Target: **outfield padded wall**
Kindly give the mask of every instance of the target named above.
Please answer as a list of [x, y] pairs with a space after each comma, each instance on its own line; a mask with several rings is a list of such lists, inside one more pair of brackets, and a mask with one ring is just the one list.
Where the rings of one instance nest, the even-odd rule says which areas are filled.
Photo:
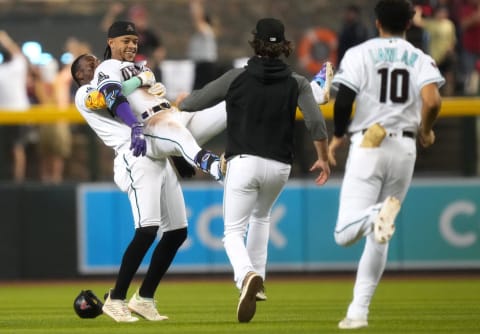
[[0, 185], [0, 200], [2, 211], [2, 221], [0, 225], [0, 279], [22, 279], [67, 278], [76, 276], [76, 208], [75, 185], [49, 186], [41, 184], [27, 184], [21, 185], [6, 183]]

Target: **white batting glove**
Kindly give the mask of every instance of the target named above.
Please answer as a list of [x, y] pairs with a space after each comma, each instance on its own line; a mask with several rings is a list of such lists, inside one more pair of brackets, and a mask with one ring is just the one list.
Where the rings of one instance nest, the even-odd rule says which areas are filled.
[[142, 86], [153, 86], [156, 82], [155, 76], [154, 75], [152, 71], [147, 70], [138, 74], [137, 77], [141, 80]]
[[154, 95], [158, 97], [162, 97], [165, 96], [166, 92], [166, 88], [162, 83], [158, 82], [157, 82], [151, 86], [147, 91], [149, 94]]

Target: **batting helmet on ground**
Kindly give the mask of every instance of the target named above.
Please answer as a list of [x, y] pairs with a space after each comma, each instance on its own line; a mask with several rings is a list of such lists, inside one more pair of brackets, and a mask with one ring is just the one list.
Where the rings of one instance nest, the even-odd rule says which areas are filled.
[[104, 312], [102, 310], [103, 304], [91, 290], [82, 290], [79, 295], [75, 298], [73, 306], [76, 313], [80, 318], [95, 318]]

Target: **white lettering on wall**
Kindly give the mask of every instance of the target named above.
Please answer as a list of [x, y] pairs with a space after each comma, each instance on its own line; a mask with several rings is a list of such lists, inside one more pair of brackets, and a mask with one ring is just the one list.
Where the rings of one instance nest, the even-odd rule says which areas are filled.
[[457, 216], [464, 215], [472, 216], [476, 210], [474, 203], [467, 201], [456, 201], [449, 205], [443, 212], [440, 218], [440, 231], [442, 236], [451, 244], [458, 247], [468, 247], [475, 243], [477, 237], [475, 233], [471, 232], [465, 232], [461, 233], [455, 229], [454, 225], [454, 221]]

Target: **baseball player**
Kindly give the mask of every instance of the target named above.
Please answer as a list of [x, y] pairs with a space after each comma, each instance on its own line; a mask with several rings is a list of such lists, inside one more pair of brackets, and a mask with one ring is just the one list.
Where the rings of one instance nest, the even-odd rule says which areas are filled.
[[[269, 18], [258, 21], [253, 39], [250, 43], [255, 52], [245, 68], [230, 70], [218, 79], [209, 83], [203, 89], [195, 91], [180, 103], [180, 109], [187, 111], [199, 110], [225, 100], [227, 113], [227, 139], [225, 156], [227, 160], [223, 207], [224, 213], [224, 245], [234, 271], [234, 278], [237, 287], [241, 292], [237, 310], [238, 322], [250, 322], [256, 311], [256, 296], [261, 289], [265, 278], [271, 209], [287, 181], [289, 177], [293, 155], [293, 132], [295, 120], [295, 112], [298, 104], [303, 114], [306, 124], [312, 135], [317, 155], [311, 171], [320, 170], [319, 176], [314, 180], [319, 186], [326, 182], [330, 173], [327, 157], [327, 134], [324, 119], [314, 98], [311, 87], [307, 79], [291, 71], [286, 63], [279, 58], [282, 55], [289, 56], [292, 51], [291, 42], [285, 39], [283, 24], [278, 20]], [[244, 239], [248, 228], [246, 244]]]
[[[405, 33], [411, 22], [414, 12], [412, 5], [408, 0], [379, 0], [375, 8], [376, 20], [379, 36], [352, 48], [347, 51], [333, 80], [333, 85], [339, 86], [334, 108], [334, 134], [329, 146], [329, 159], [332, 165], [336, 164], [335, 151], [348, 140], [346, 134], [350, 134], [350, 145], [346, 168], [340, 195], [339, 211], [334, 234], [337, 245], [348, 246], [365, 237], [366, 241], [358, 267], [352, 302], [348, 308], [346, 316], [338, 325], [340, 329], [354, 329], [368, 326], [369, 305], [385, 267], [389, 242], [395, 230], [394, 222], [411, 181], [416, 157], [416, 137], [425, 148], [434, 143], [435, 137], [432, 128], [441, 106], [441, 100], [438, 89], [445, 82], [433, 59], [405, 40]], [[353, 101], [356, 101], [355, 115], [351, 118]]]
[[[187, 129], [172, 118], [172, 112], [168, 101], [146, 93], [142, 90], [135, 90], [130, 95], [131, 108], [126, 98], [121, 92], [121, 82], [135, 76], [143, 79], [142, 85], [147, 86], [155, 83], [153, 73], [143, 66], [131, 63], [136, 52], [138, 43], [138, 39], [135, 27], [132, 22], [118, 21], [113, 23], [108, 32], [108, 44], [106, 52], [106, 60], [96, 68], [93, 81], [97, 84], [97, 88], [105, 97], [107, 107], [126, 124], [132, 128], [132, 139], [131, 146], [135, 156], [148, 154], [152, 156], [159, 156], [160, 151], [170, 155], [182, 155], [187, 161], [213, 176], [215, 180], [221, 181], [222, 177], [219, 167], [219, 157], [211, 152], [201, 149]], [[162, 143], [154, 146], [146, 145], [145, 137], [150, 137], [154, 141]], [[145, 134], [144, 124], [148, 124], [148, 130]]]
[[[135, 76], [144, 83], [148, 78], [142, 70], [135, 67], [130, 63], [118, 61], [124, 57], [134, 59], [137, 39], [134, 26], [128, 22], [114, 23], [109, 31], [109, 50], [113, 51], [111, 55], [118, 60], [109, 62], [109, 66], [97, 67], [95, 85], [83, 85], [77, 92], [75, 101], [78, 108], [92, 128], [107, 145], [115, 149], [114, 178], [117, 185], [129, 195], [136, 227], [134, 236], [123, 256], [122, 262], [114, 288], [110, 291], [103, 307], [103, 312], [118, 322], [131, 322], [139, 320], [131, 314], [131, 310], [150, 321], [160, 321], [168, 318], [159, 314], [153, 296], [158, 285], [171, 263], [177, 251], [187, 236], [187, 225], [184, 201], [180, 185], [171, 165], [165, 157], [168, 149], [163, 151], [156, 145], [152, 145], [147, 149], [146, 144], [149, 137], [150, 143], [164, 140], [152, 129], [159, 129], [160, 117], [166, 110], [152, 110], [145, 110], [147, 117], [137, 118], [122, 93], [121, 82]], [[125, 300], [129, 286], [143, 258], [155, 239], [159, 228], [163, 231], [162, 237], [155, 249], [146, 275], [140, 287], [127, 304]], [[110, 114], [103, 110], [92, 111], [86, 105], [88, 95], [98, 88], [102, 92]], [[72, 64], [72, 74], [78, 80], [85, 72], [79, 70], [81, 62], [87, 62], [87, 74], [93, 70], [97, 64], [95, 58], [84, 57]], [[197, 165], [207, 172], [212, 162], [216, 162], [218, 171], [218, 158], [205, 151]], [[149, 125], [144, 130], [143, 123], [138, 122], [141, 118]], [[179, 123], [174, 125], [180, 130], [185, 128]], [[143, 94], [140, 98], [147, 98], [149, 94]], [[175, 120], [168, 120], [172, 125]], [[114, 68], [115, 63], [119, 68]]]
[[[163, 276], [176, 250], [174, 242], [181, 244], [181, 235], [184, 229], [186, 235], [186, 217], [184, 200], [177, 177], [164, 153], [157, 157], [148, 157], [132, 158], [133, 152], [129, 152], [130, 130], [128, 126], [111, 115], [106, 108], [104, 100], [94, 85], [89, 84], [99, 60], [92, 55], [82, 55], [72, 63], [72, 75], [77, 83], [81, 86], [77, 91], [75, 101], [77, 108], [90, 126], [104, 142], [115, 150], [114, 177], [115, 181], [122, 191], [128, 191], [134, 215], [136, 231], [135, 236], [126, 253], [133, 253], [127, 257], [135, 257], [135, 249], [148, 234], [148, 240], [155, 241], [149, 237], [156, 234], [157, 226], [148, 226], [160, 219], [160, 227], [164, 233], [156, 251], [157, 257], [162, 257], [164, 262], [159, 263], [159, 259], [152, 258], [152, 262], [148, 272], [155, 276], [153, 266], [161, 264], [160, 271]], [[129, 308], [133, 310], [148, 320], [157, 321], [166, 319], [165, 315], [160, 315], [152, 303], [154, 290], [158, 284], [146, 283], [149, 279], [148, 273], [143, 283], [139, 290], [130, 301], [127, 308], [125, 302], [111, 299], [103, 311], [118, 322], [130, 322], [139, 319], [131, 315]], [[188, 120], [187, 126], [199, 135], [199, 140], [205, 142], [225, 128], [221, 124], [222, 114], [215, 107], [195, 113], [188, 113], [176, 112], [175, 115], [185, 115], [179, 119]], [[124, 93], [139, 86], [135, 77], [122, 83]], [[146, 175], [137, 182], [132, 182], [132, 175]], [[207, 118], [221, 125], [210, 126], [211, 122], [206, 122]], [[128, 267], [125, 254], [121, 267]], [[162, 242], [164, 247], [170, 246], [170, 251], [166, 250], [160, 251]], [[128, 289], [129, 281], [124, 279], [123, 287]], [[151, 300], [140, 299], [139, 296], [148, 296], [152, 296]], [[136, 270], [130, 269], [129, 277], [133, 277]], [[133, 162], [130, 166], [124, 165], [129, 159]], [[144, 253], [139, 252], [138, 256], [144, 257]], [[200, 116], [197, 120], [192, 114]], [[149, 249], [145, 243], [145, 252]], [[91, 100], [99, 98], [100, 102]], [[152, 147], [157, 144], [152, 141]], [[147, 287], [142, 291], [143, 286]]]

